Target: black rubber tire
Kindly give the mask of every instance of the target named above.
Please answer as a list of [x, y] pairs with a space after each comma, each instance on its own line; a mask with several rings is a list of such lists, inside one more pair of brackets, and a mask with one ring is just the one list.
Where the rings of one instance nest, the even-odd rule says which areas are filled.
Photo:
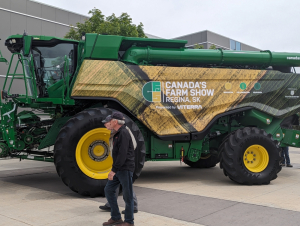
[[[229, 177], [231, 180], [236, 182], [240, 184], [251, 185], [256, 185], [269, 184], [273, 180], [277, 178], [277, 174], [281, 169], [280, 163], [281, 159], [281, 149], [278, 145], [278, 142], [274, 140], [271, 134], [267, 134], [264, 130], [253, 127], [245, 127], [247, 128], [239, 129], [226, 138], [226, 139], [222, 144], [220, 148], [221, 153], [220, 166], [224, 170], [224, 175]], [[250, 146], [256, 144], [261, 145], [267, 150], [269, 157], [269, 161], [267, 167], [263, 171], [258, 173], [252, 172], [247, 169], [244, 164], [243, 157], [245, 150]]]
[[219, 164], [219, 160], [218, 156], [214, 155], [211, 155], [207, 158], [201, 158], [196, 162], [189, 161], [188, 159], [184, 158], [184, 163], [188, 165], [193, 168], [210, 168], [215, 167], [218, 162]]
[[[102, 121], [115, 110], [104, 108], [95, 108], [93, 109], [87, 109], [77, 114], [64, 125], [60, 131], [54, 146], [54, 161], [58, 174], [64, 183], [73, 191], [85, 196], [95, 197], [100, 196], [104, 196], [104, 189], [108, 179], [93, 179], [84, 174], [80, 169], [77, 164], [75, 155], [77, 144], [83, 135], [89, 131], [98, 128], [104, 127]], [[128, 116], [124, 115], [126, 124], [126, 126], [130, 128], [137, 142], [137, 147], [135, 150], [135, 159], [136, 163], [134, 175], [134, 180], [138, 178], [141, 173], [145, 160], [145, 155], [146, 151], [143, 137], [141, 132], [137, 126]]]

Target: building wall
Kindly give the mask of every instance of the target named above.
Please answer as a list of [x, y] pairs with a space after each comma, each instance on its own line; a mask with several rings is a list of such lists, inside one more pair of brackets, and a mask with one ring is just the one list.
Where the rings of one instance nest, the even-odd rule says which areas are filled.
[[242, 50], [255, 51], [259, 51], [261, 50], [256, 48], [243, 43], [242, 44], [241, 42]]
[[230, 49], [230, 39], [226, 37], [220, 35], [210, 31], [207, 31], [207, 41], [212, 44], [209, 45], [215, 44], [218, 47], [228, 49]]
[[[211, 45], [215, 45], [218, 48], [226, 49], [230, 50], [230, 40], [234, 40], [233, 39], [226, 37], [210, 31], [206, 30], [199, 32], [175, 38], [173, 39], [187, 40], [188, 42], [186, 46], [192, 48], [195, 44], [199, 44], [204, 46], [205, 49], [208, 49]], [[256, 48], [240, 42], [241, 44], [241, 50], [250, 51], [258, 51], [260, 50]]]
[[[71, 25], [76, 25], [77, 22], [85, 22], [83, 21], [89, 17], [50, 6], [45, 4], [30, 0], [0, 0], [0, 38], [3, 40], [0, 40], [0, 49], [4, 57], [8, 60], [10, 59], [11, 55], [10, 53], [4, 45], [6, 38], [11, 35], [16, 34], [23, 34], [25, 29], [28, 34], [62, 37], [69, 31]], [[3, 63], [0, 63], [0, 76], [6, 74], [8, 66]], [[0, 86], [1, 88], [4, 80], [0, 78]]]
[[205, 30], [206, 31], [202, 31], [195, 33], [183, 36], [181, 36], [173, 39], [187, 40], [188, 42], [186, 46], [191, 46], [197, 43], [198, 43], [205, 46], [203, 47], [206, 48], [207, 46], [207, 31]]
[[146, 36], [151, 39], [164, 39], [164, 38], [156, 36], [151, 34], [145, 33]]

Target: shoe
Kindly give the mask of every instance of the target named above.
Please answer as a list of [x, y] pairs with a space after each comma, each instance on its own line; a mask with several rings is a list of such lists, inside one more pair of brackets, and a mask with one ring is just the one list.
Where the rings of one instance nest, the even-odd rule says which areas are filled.
[[122, 219], [115, 221], [110, 218], [108, 221], [103, 223], [103, 226], [108, 226], [119, 225], [123, 223], [123, 220]]
[[293, 165], [289, 164], [287, 164], [286, 167], [293, 167]]
[[[134, 210], [134, 213], [138, 213], [138, 210]], [[122, 214], [125, 214], [125, 210], [124, 211], [123, 209]]]
[[285, 165], [285, 163], [280, 163], [280, 166], [284, 167]]
[[106, 211], [111, 211], [111, 208], [105, 205], [103, 206], [99, 206], [100, 209]]
[[124, 222], [118, 226], [134, 226], [134, 224], [130, 224], [126, 222]]

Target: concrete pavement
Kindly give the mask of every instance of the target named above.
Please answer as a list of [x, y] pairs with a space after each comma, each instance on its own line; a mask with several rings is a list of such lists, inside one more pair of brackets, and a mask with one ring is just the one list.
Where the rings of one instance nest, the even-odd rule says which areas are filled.
[[[151, 226], [156, 225], [211, 225], [215, 226], [238, 225], [283, 225], [287, 222], [291, 225], [300, 225], [300, 149], [290, 148], [290, 154], [291, 160], [295, 167], [291, 168], [284, 167], [278, 178], [266, 186], [243, 186], [236, 184], [225, 177], [219, 167], [208, 169], [193, 169], [178, 162], [147, 162], [141, 176], [136, 182], [134, 187], [139, 203], [139, 213], [135, 215], [135, 225]], [[52, 163], [38, 162], [27, 160], [20, 162], [15, 159], [12, 160], [0, 160], [0, 225], [100, 225], [110, 217], [108, 212], [99, 211], [98, 207], [106, 202], [105, 198], [88, 198], [79, 196], [64, 185], [58, 176]], [[121, 196], [118, 201], [122, 211], [124, 205]]]

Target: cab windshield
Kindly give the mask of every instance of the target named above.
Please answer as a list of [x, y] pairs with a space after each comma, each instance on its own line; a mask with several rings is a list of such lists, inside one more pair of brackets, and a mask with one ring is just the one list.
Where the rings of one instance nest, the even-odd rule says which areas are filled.
[[61, 43], [54, 46], [48, 47], [50, 46], [33, 46], [32, 50], [36, 72], [37, 80], [40, 86], [39, 91], [40, 89], [40, 96], [47, 96], [47, 88], [48, 88], [59, 81], [65, 76], [64, 73], [65, 60], [65, 56], [67, 56], [68, 66], [69, 64], [68, 72], [69, 76], [73, 74], [74, 62], [74, 44], [70, 43]]

